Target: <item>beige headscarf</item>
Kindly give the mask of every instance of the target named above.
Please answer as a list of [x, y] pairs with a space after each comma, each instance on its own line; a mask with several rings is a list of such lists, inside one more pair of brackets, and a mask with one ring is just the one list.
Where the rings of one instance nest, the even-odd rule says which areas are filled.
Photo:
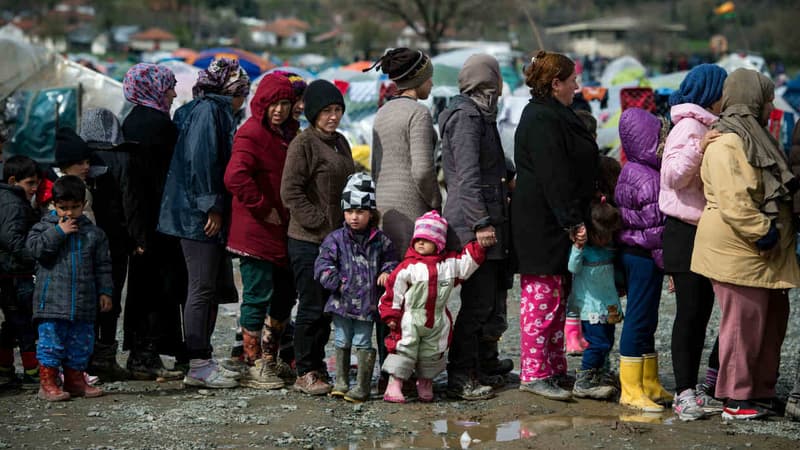
[[786, 156], [780, 149], [777, 142], [760, 121], [765, 105], [774, 98], [774, 83], [765, 76], [755, 71], [747, 69], [738, 69], [728, 76], [724, 84], [722, 98], [722, 111], [718, 122], [712, 127], [723, 133], [736, 133], [743, 141], [746, 158], [753, 167], [763, 169], [764, 200], [760, 210], [768, 216], [775, 217], [778, 213], [778, 201], [791, 201], [791, 194], [787, 185], [793, 178]]
[[492, 120], [496, 120], [498, 99], [501, 94], [500, 80], [501, 76], [499, 65], [495, 58], [487, 54], [476, 54], [471, 56], [467, 59], [459, 73], [458, 80], [460, 92], [469, 97], [476, 102], [484, 115]]

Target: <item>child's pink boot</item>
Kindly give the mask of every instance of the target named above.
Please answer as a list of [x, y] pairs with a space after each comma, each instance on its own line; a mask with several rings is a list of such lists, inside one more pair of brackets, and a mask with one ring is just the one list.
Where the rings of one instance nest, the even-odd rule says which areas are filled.
[[390, 376], [384, 396], [384, 401], [388, 402], [397, 403], [405, 403], [405, 398], [402, 392], [403, 380], [398, 378], [394, 376]]
[[585, 349], [588, 348], [588, 342], [585, 341], [582, 335], [580, 318], [576, 317], [567, 317], [566, 319], [564, 331], [566, 339], [566, 353], [569, 355], [581, 355]]
[[424, 378], [419, 378], [416, 384], [419, 402], [431, 402], [434, 398], [432, 384], [432, 379]]

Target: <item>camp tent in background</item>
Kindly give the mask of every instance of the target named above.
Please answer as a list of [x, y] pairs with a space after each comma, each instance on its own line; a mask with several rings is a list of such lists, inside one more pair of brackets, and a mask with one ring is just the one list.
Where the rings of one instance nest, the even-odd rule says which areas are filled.
[[275, 64], [253, 53], [236, 48], [225, 47], [223, 48], [215, 48], [203, 50], [195, 57], [186, 60], [187, 63], [203, 69], [207, 68], [213, 60], [221, 58], [235, 59], [239, 61], [240, 65], [248, 74], [253, 79], [276, 66]]

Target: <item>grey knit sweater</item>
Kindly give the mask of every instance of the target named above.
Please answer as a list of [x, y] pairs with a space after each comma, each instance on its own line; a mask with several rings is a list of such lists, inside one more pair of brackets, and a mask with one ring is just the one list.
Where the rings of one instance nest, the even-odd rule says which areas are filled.
[[412, 237], [415, 219], [431, 209], [441, 209], [442, 201], [434, 166], [434, 149], [437, 137], [433, 128], [431, 115], [427, 107], [410, 98], [399, 97], [387, 102], [377, 113], [373, 127], [373, 139], [371, 159], [372, 175], [376, 185], [376, 197], [377, 207], [382, 216], [382, 227], [402, 256]]

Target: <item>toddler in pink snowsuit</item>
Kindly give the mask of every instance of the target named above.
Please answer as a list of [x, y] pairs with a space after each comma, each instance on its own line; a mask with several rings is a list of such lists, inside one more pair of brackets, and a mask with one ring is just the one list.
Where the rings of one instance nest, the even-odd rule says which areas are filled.
[[444, 253], [448, 222], [435, 211], [430, 211], [417, 219], [411, 244], [402, 262], [392, 273], [386, 283], [386, 291], [380, 300], [379, 309], [382, 320], [387, 324], [391, 331], [385, 342], [389, 354], [382, 369], [391, 375], [384, 397], [385, 402], [405, 403], [401, 384], [415, 371], [418, 378], [417, 389], [420, 401], [428, 402], [433, 399], [432, 379], [444, 370], [446, 365], [445, 353], [449, 347], [452, 331], [453, 319], [446, 305], [453, 288], [473, 274], [484, 260], [485, 250], [476, 242], [470, 242], [460, 253], [452, 252]]

